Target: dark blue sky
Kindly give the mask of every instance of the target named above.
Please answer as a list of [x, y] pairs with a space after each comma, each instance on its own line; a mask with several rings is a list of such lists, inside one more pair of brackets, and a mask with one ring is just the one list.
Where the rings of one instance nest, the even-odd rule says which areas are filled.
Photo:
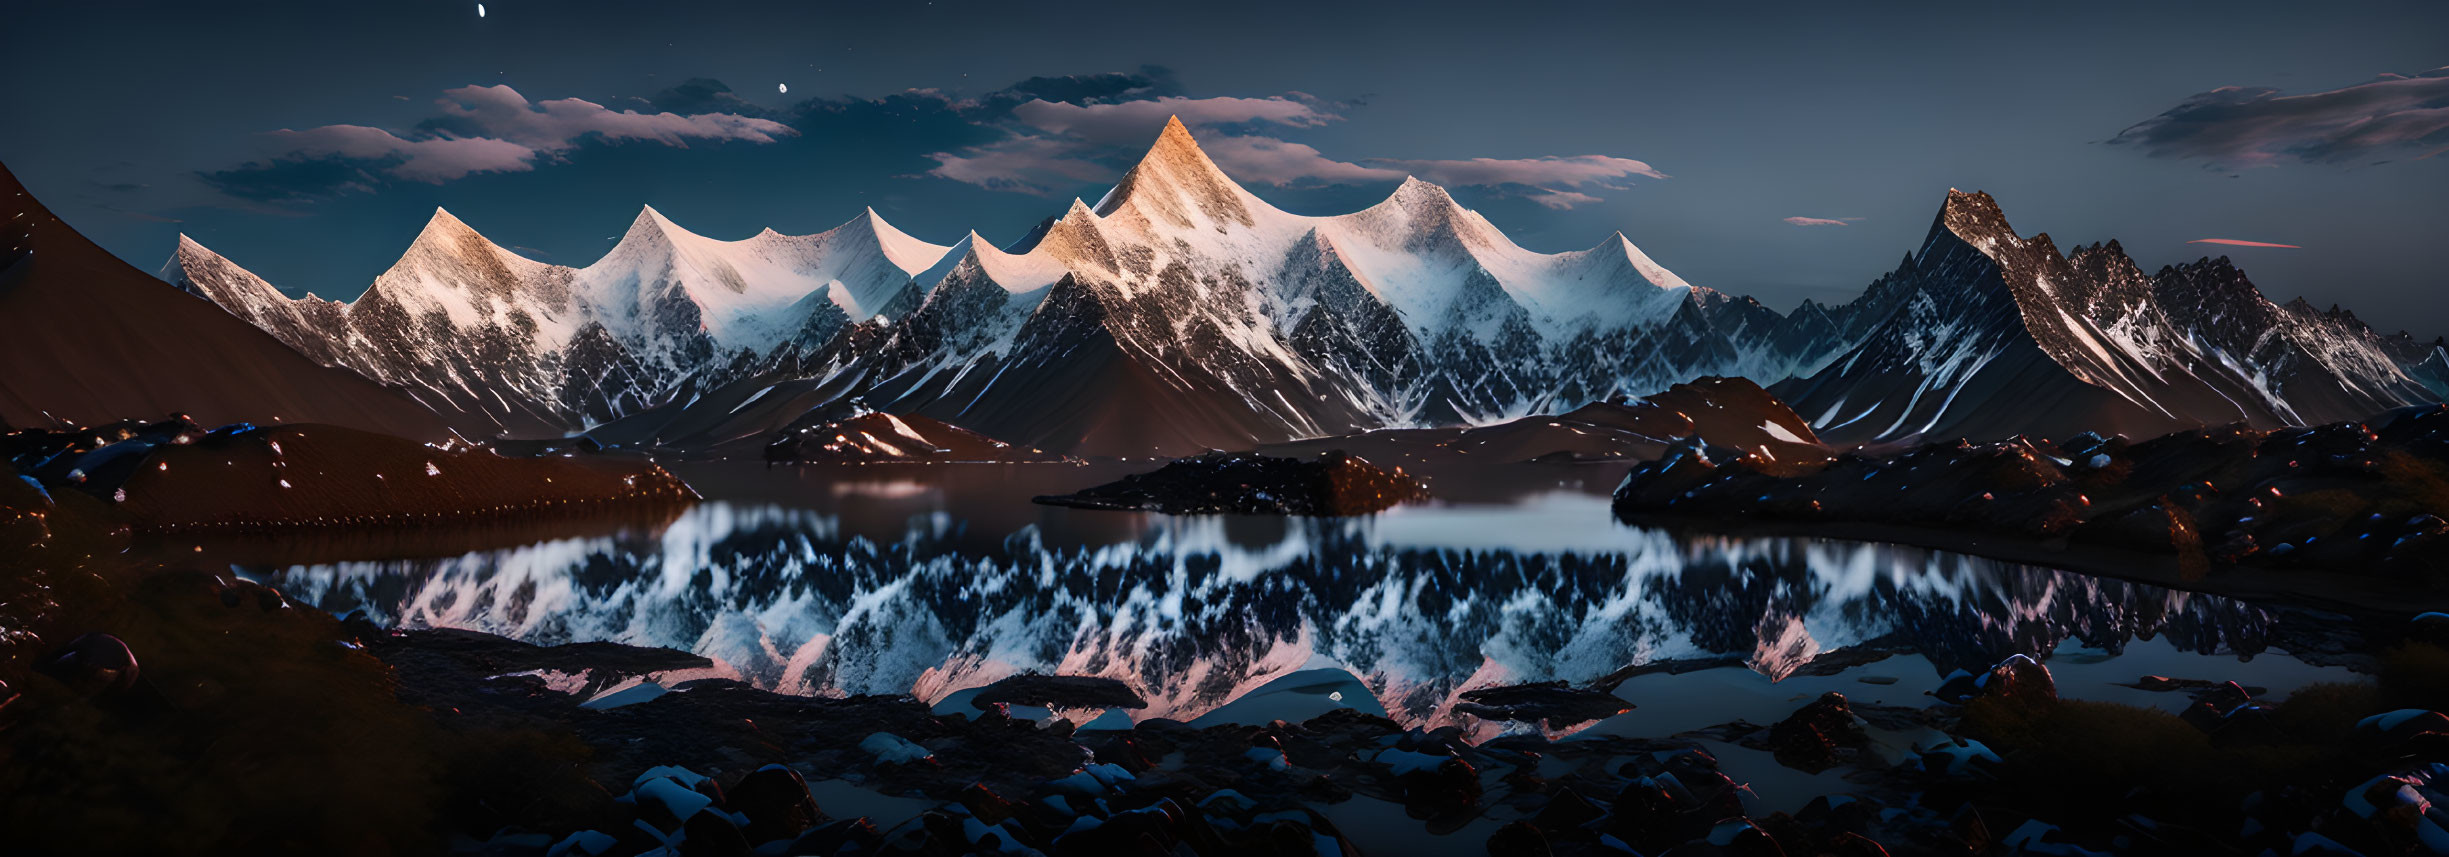
[[[1007, 242], [1078, 195], [1094, 199], [1175, 109], [1253, 191], [1293, 211], [1330, 214], [1374, 203], [1407, 171], [1440, 182], [1534, 249], [1586, 248], [1617, 228], [1687, 280], [1787, 307], [1805, 297], [1847, 299], [1918, 244], [1948, 186], [1992, 191], [2021, 232], [2048, 231], [2062, 247], [2117, 237], [2146, 268], [2226, 252], [2273, 295], [2345, 303], [2381, 328], [2449, 334], [2449, 156], [2449, 84], [2449, 11], [2448, 3], [2007, 4], [1279, 3], [653, 3], [493, 0], [479, 19], [474, 2], [19, 4], [0, 36], [0, 159], [74, 225], [142, 268], [158, 267], [182, 230], [287, 289], [351, 297], [392, 261], [437, 204], [504, 244], [558, 264], [592, 262], [645, 203], [698, 232], [724, 238], [826, 229], [870, 205], [916, 236], [948, 244], [969, 228]], [[2302, 249], [2215, 247], [2195, 238], [2298, 244]]]

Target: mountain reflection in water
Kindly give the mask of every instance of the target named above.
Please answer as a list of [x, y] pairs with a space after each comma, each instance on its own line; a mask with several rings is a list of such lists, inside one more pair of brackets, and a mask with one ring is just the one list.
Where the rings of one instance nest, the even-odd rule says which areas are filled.
[[1286, 675], [1321, 667], [1350, 671], [1398, 721], [1430, 727], [1468, 719], [1450, 710], [1463, 689], [1557, 678], [1581, 683], [1651, 669], [1740, 664], [1773, 678], [1830, 673], [1886, 655], [1916, 654], [1938, 673], [1985, 666], [2010, 653], [2048, 653], [2067, 641], [2115, 654], [2133, 640], [2163, 637], [2185, 651], [2250, 657], [2287, 637], [2285, 617], [2234, 600], [1917, 548], [1801, 539], [1690, 537], [1611, 524], [1602, 497], [1559, 492], [1500, 507], [1411, 507], [1370, 519], [1266, 521], [1150, 516], [1138, 536], [1100, 544], [1051, 544], [1032, 526], [982, 550], [944, 514], [917, 517], [898, 540], [844, 533], [838, 515], [786, 506], [707, 502], [656, 532], [566, 538], [445, 558], [297, 565], [260, 570], [255, 576], [336, 613], [361, 608], [382, 623], [477, 629], [544, 644], [597, 640], [692, 650], [757, 686], [801, 694], [911, 693], [930, 703], [1015, 673], [1034, 671], [1119, 678], [1151, 701], [1133, 716], [1190, 720]]

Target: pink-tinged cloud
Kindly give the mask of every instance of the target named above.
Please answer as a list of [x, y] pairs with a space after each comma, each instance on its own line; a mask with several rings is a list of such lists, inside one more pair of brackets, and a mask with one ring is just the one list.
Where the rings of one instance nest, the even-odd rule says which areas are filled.
[[1824, 218], [1819, 217], [1795, 216], [1783, 218], [1783, 222], [1796, 226], [1808, 227], [1829, 226], [1846, 226], [1853, 222], [1863, 220], [1859, 217]]
[[1581, 205], [1597, 203], [1603, 201], [1599, 196], [1573, 191], [1542, 190], [1527, 194], [1530, 201], [1554, 210], [1567, 210]]
[[1602, 201], [1590, 191], [1624, 188], [1635, 177], [1663, 179], [1667, 176], [1643, 161], [1602, 155], [1455, 159], [1332, 158], [1310, 145], [1261, 134], [1229, 133], [1239, 126], [1260, 122], [1292, 127], [1314, 127], [1343, 119], [1304, 93], [1265, 98], [1167, 98], [1084, 105], [1033, 100], [1014, 107], [1015, 135], [999, 142], [929, 155], [938, 163], [925, 174], [998, 190], [1050, 195], [1069, 182], [1099, 180], [1118, 174], [1105, 164], [1121, 161], [1152, 138], [1169, 116], [1195, 128], [1207, 126], [1198, 136], [1201, 149], [1237, 182], [1277, 186], [1360, 184], [1397, 181], [1409, 175], [1444, 186], [1481, 188], [1489, 192], [1518, 196], [1550, 208], [1565, 209]]
[[685, 149], [690, 141], [741, 141], [767, 144], [797, 132], [777, 122], [729, 114], [685, 115], [614, 110], [576, 98], [531, 102], [506, 85], [451, 88], [438, 103], [444, 115], [432, 123], [450, 130], [404, 135], [380, 128], [342, 124], [297, 130], [283, 129], [266, 135], [275, 145], [278, 157], [339, 158], [383, 162], [377, 169], [396, 179], [438, 184], [478, 173], [523, 172], [574, 149], [582, 139], [653, 143]]
[[1364, 159], [1364, 163], [1397, 168], [1434, 183], [1452, 186], [1486, 186], [1520, 185], [1543, 187], [1558, 185], [1615, 187], [1621, 182], [1636, 176], [1663, 180], [1668, 177], [1643, 161], [1600, 155], [1582, 155], [1511, 159], [1479, 158], [1463, 160], [1424, 160]]
[[1143, 144], [1151, 128], [1161, 128], [1168, 117], [1176, 117], [1192, 128], [1211, 125], [1264, 122], [1293, 127], [1313, 127], [1342, 119], [1300, 92], [1281, 96], [1261, 98], [1220, 97], [1196, 98], [1173, 96], [1144, 100], [1081, 105], [1066, 102], [1030, 101], [1013, 108], [1013, 114], [1020, 122], [1039, 130], [1106, 144]]
[[2292, 249], [2303, 249], [2300, 245], [2285, 244], [2232, 239], [2209, 238], [2191, 240], [2185, 243], [2194, 244], [2209, 244], [2229, 246], [2267, 248]]
[[399, 179], [437, 184], [477, 173], [530, 171], [539, 153], [535, 148], [505, 140], [485, 138], [406, 139], [382, 129], [355, 125], [329, 125], [299, 131], [284, 129], [268, 135], [282, 145], [284, 154], [311, 157], [338, 157], [367, 160], [397, 160], [384, 171]]
[[1401, 180], [1407, 173], [1399, 169], [1366, 166], [1329, 158], [1312, 146], [1263, 136], [1222, 137], [1201, 141], [1201, 148], [1229, 175], [1239, 181], [1281, 186], [1307, 182], [1346, 184]]
[[1240, 181], [1281, 186], [1300, 184], [1354, 184], [1397, 180], [1408, 175], [1447, 187], [1473, 187], [1520, 196], [1543, 206], [1561, 210], [1602, 201], [1586, 190], [1620, 189], [1633, 177], [1666, 178], [1664, 174], [1638, 160], [1597, 155], [1504, 159], [1401, 159], [1367, 158], [1354, 162], [1334, 159], [1305, 144], [1261, 136], [1239, 136], [1203, 141], [1202, 148], [1230, 175]]
[[1046, 195], [1054, 193], [1057, 186], [1115, 178], [1116, 173], [1101, 164], [1080, 158], [1077, 142], [1052, 138], [1023, 136], [953, 152], [939, 152], [928, 155], [938, 164], [923, 174], [966, 183], [986, 189]]
[[1560, 209], [1598, 202], [1601, 198], [1572, 188], [1614, 188], [1633, 176], [1666, 177], [1644, 162], [1598, 155], [1517, 159], [1363, 159], [1356, 163], [1334, 159], [1305, 144], [1261, 136], [1231, 136], [1202, 141], [1202, 149], [1235, 180], [1279, 186], [1309, 183], [1352, 184], [1398, 180], [1409, 175], [1448, 187], [1509, 188], [1543, 206]]
[[486, 136], [515, 141], [549, 153], [571, 149], [580, 139], [595, 135], [607, 140], [651, 142], [684, 149], [690, 141], [733, 140], [768, 144], [797, 133], [779, 122], [725, 113], [689, 115], [617, 111], [580, 99], [557, 99], [532, 103], [507, 85], [461, 87], [447, 91], [439, 103], [447, 116], [468, 121]]

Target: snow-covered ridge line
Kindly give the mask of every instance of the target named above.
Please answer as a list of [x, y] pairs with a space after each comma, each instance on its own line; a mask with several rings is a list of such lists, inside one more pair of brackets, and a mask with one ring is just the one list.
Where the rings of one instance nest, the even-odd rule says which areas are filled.
[[[1744, 376], [1806, 399], [1868, 440], [1955, 433], [1984, 438], [2029, 431], [2028, 414], [2096, 419], [2107, 429], [2347, 419], [2432, 395], [2406, 371], [2430, 352], [2375, 336], [2350, 316], [2272, 305], [2231, 269], [2144, 274], [2112, 244], [2063, 255], [2047, 237], [2017, 235], [1987, 194], [1951, 192], [1922, 250], [1856, 301], [1835, 306], [1807, 302], [1790, 314], [1685, 282], [1617, 232], [1586, 251], [1535, 253], [1431, 183], [1408, 178], [1381, 202], [1350, 214], [1304, 217], [1278, 209], [1232, 181], [1176, 120], [1095, 207], [1077, 199], [1013, 251], [970, 233], [948, 247], [911, 238], [869, 210], [827, 233], [722, 241], [695, 234], [645, 207], [613, 250], [584, 269], [547, 265], [511, 253], [440, 210], [398, 263], [352, 303], [294, 299], [186, 239], [163, 274], [321, 361], [435, 394], [511, 425], [524, 419], [552, 432], [612, 427], [629, 442], [722, 443], [838, 418], [858, 406], [929, 416], [1034, 448], [1112, 454], [1180, 453], [1390, 427], [1486, 423], [1653, 392], [1703, 375]], [[2015, 377], [2068, 386], [2019, 404], [2003, 393]], [[741, 409], [783, 387], [792, 408]]]
[[870, 209], [830, 231], [794, 237], [768, 229], [738, 241], [717, 240], [683, 229], [651, 207], [643, 207], [621, 239], [602, 259], [580, 269], [523, 258], [485, 237], [446, 210], [438, 209], [401, 257], [353, 302], [293, 299], [185, 235], [161, 276], [256, 324], [319, 362], [346, 367], [388, 383], [425, 389], [508, 424], [535, 416], [548, 426], [571, 428], [597, 423], [670, 398], [682, 380], [744, 355], [770, 356], [795, 347], [792, 340], [812, 324], [841, 326], [905, 312], [918, 301], [913, 279], [951, 249], [910, 237]]
[[2434, 400], [2440, 395], [2408, 373], [2434, 349], [2407, 336], [2380, 336], [2347, 313], [2273, 304], [2223, 257], [2145, 274], [2115, 241], [2060, 251], [2048, 234], [2017, 234], [1989, 194], [1951, 190], [1920, 252], [1907, 258], [1854, 305], [1857, 316], [1874, 319], [1864, 338], [1822, 372], [1779, 385], [1777, 392], [1802, 412], [1823, 414], [1822, 431], [1840, 442], [2066, 436], [2085, 431], [2143, 436], [2239, 421], [2262, 427], [2357, 420], [2394, 407]]
[[[742, 377], [840, 375], [892, 380], [898, 389], [851, 391], [892, 407], [954, 419], [976, 410], [1013, 411], [1089, 337], [1107, 342], [1169, 395], [1229, 400], [1184, 409], [1248, 411], [1235, 436], [1196, 437], [1201, 444], [1281, 439], [1293, 433], [1510, 418], [1564, 399], [1647, 392], [1703, 372], [1780, 367], [1793, 359], [1711, 341], [1697, 364], [1671, 353], [1630, 368], [1591, 362], [1590, 353], [1658, 352], [1658, 344], [1719, 339], [1685, 310], [1723, 297], [1691, 287], [1617, 234], [1584, 252], [1529, 252], [1433, 184], [1408, 179], [1383, 202], [1347, 216], [1303, 217], [1278, 210], [1226, 177], [1178, 122], [1169, 122], [1147, 155], [1094, 209], [1077, 199], [1023, 252], [1004, 252], [972, 233], [948, 248], [901, 233], [870, 210], [828, 233], [721, 241], [696, 234], [645, 207], [612, 251], [584, 269], [541, 264], [512, 253], [440, 210], [396, 265], [352, 303], [294, 301], [191, 241], [184, 241], [164, 276], [271, 330], [298, 349], [392, 383], [420, 387], [507, 421], [526, 410], [566, 429], [596, 426], [670, 403], [686, 404]], [[1074, 442], [1021, 424], [1003, 433], [1020, 441]], [[1173, 434], [1152, 445], [1182, 447]]]

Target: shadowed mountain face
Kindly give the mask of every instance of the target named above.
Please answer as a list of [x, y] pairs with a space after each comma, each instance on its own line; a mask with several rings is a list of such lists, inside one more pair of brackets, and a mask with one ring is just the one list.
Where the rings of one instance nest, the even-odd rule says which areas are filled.
[[1585, 251], [1529, 252], [1433, 184], [1409, 179], [1382, 203], [1351, 214], [1316, 218], [1279, 211], [1227, 178], [1178, 123], [1170, 123], [1140, 162], [1095, 206], [1079, 201], [1006, 250], [972, 233], [947, 248], [910, 238], [869, 212], [825, 234], [722, 241], [694, 235], [647, 209], [605, 259], [577, 270], [522, 260], [441, 211], [400, 262], [354, 303], [292, 298], [188, 240], [164, 274], [312, 356], [509, 423], [533, 421], [622, 441], [686, 448], [763, 443], [781, 431], [877, 410], [925, 416], [1054, 453], [1181, 454], [1378, 429], [1487, 424], [1653, 392], [1705, 375], [1745, 377], [1774, 388], [1837, 443], [2098, 430], [2143, 434], [2241, 420], [2265, 426], [2348, 419], [2437, 395], [2416, 377], [2431, 348], [2374, 334], [2349, 314], [2273, 304], [2222, 259], [2146, 275], [2113, 243], [2062, 254], [2046, 235], [2019, 237], [1987, 194], [1951, 192], [1924, 246], [1857, 300], [1837, 307], [1808, 302], [1789, 314], [1684, 282], [1618, 234]]
[[[6, 324], [0, 348], [0, 423], [23, 426], [90, 424], [184, 413], [208, 426], [236, 422], [317, 422], [390, 433], [421, 440], [446, 439], [446, 419], [404, 391], [390, 389], [344, 369], [326, 368], [245, 321], [130, 267], [72, 230], [34, 199], [7, 169], [0, 167], [0, 317]], [[491, 422], [444, 408], [451, 426], [489, 434]]]
[[1386, 427], [1483, 423], [1650, 392], [1702, 375], [1780, 378], [1816, 364], [1842, 344], [1823, 311], [1796, 323], [1755, 303], [1691, 287], [1617, 234], [1588, 250], [1552, 255], [1525, 250], [1432, 184], [1409, 180], [1382, 204], [1348, 215], [1312, 218], [1280, 211], [1231, 182], [1177, 122], [1096, 207], [1080, 201], [1009, 251], [970, 235], [948, 248], [915, 241], [870, 214], [823, 235], [718, 241], [689, 234], [649, 210], [603, 261], [578, 270], [523, 261], [440, 212], [396, 267], [354, 303], [291, 298], [191, 241], [183, 242], [164, 276], [221, 303], [314, 356], [486, 411], [537, 417], [635, 442], [735, 443], [873, 408], [930, 417], [1054, 452], [1181, 453]]
[[2282, 619], [2235, 601], [1910, 548], [1801, 540], [1690, 539], [1603, 524], [1556, 535], [1546, 550], [1489, 549], [1536, 539], [1534, 522], [1597, 512], [1603, 498], [1559, 496], [1515, 511], [1424, 510], [1367, 521], [1296, 521], [1271, 534], [1237, 531], [1230, 519], [1171, 519], [1137, 541], [1075, 545], [1046, 543], [1024, 533], [989, 551], [961, 550], [919, 531], [895, 543], [845, 535], [836, 519], [812, 512], [719, 503], [698, 507], [658, 534], [556, 541], [444, 559], [286, 567], [264, 577], [287, 594], [338, 612], [364, 607], [382, 624], [471, 628], [543, 643], [606, 639], [689, 650], [762, 687], [825, 695], [913, 692], [929, 702], [1024, 671], [1112, 677], [1151, 702], [1133, 716], [1192, 719], [1287, 674], [1328, 665], [1350, 670], [1402, 722], [1428, 727], [1458, 721], [1452, 709], [1463, 690], [1537, 680], [1598, 681], [1628, 668], [1741, 664], [1776, 678], [1837, 668], [1895, 654], [1924, 656], [1889, 671], [1979, 669], [2012, 652], [2045, 652], [2068, 640], [2115, 651], [2134, 639], [2165, 635], [2187, 651], [2249, 653], [2291, 645]]
[[780, 354], [832, 339], [853, 322], [892, 317], [918, 301], [909, 276], [945, 251], [902, 234], [870, 212], [836, 229], [811, 236], [785, 236], [769, 231], [740, 242], [720, 242], [685, 231], [650, 208], [642, 211], [618, 245], [601, 261], [580, 270], [530, 261], [495, 244], [449, 213], [438, 210], [401, 259], [356, 300], [342, 304], [310, 296], [294, 299], [184, 235], [162, 278], [224, 306], [317, 360], [458, 404], [530, 434], [586, 427], [666, 403], [725, 375], [770, 363]]
[[2380, 337], [2349, 316], [2272, 304], [2224, 258], [2144, 275], [2113, 241], [2061, 254], [2046, 234], [2019, 237], [1988, 194], [1952, 191], [1921, 250], [1881, 280], [1851, 310], [1882, 319], [1859, 342], [1819, 373], [1774, 387], [1826, 437], [1839, 442], [1951, 438], [1996, 439], [2018, 434], [2063, 438], [2086, 430], [2142, 437], [2237, 421], [2263, 428], [2355, 419], [2435, 395], [2405, 371], [2426, 352], [2408, 340]]

